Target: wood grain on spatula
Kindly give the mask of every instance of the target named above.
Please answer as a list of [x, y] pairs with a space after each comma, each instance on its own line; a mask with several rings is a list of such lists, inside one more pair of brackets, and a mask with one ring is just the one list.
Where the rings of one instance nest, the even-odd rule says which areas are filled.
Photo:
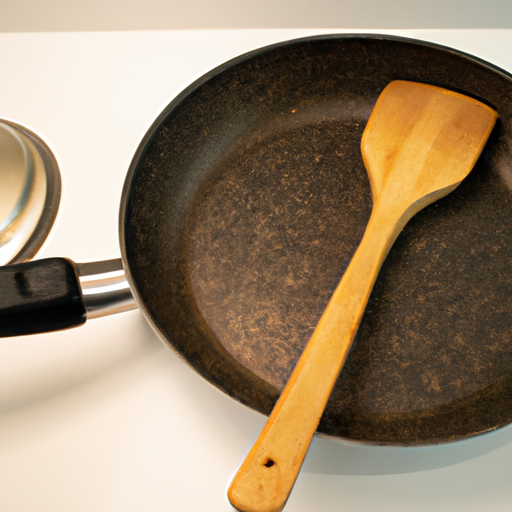
[[471, 171], [489, 136], [497, 118], [497, 113], [485, 104], [464, 95], [441, 88], [413, 82], [396, 81], [389, 84], [379, 96], [362, 137], [361, 151], [371, 184], [373, 199], [372, 213], [362, 240], [338, 286], [332, 296], [317, 326], [258, 439], [237, 472], [228, 491], [229, 500], [236, 509], [245, 512], [276, 512], [282, 510], [292, 489], [324, 408], [350, 349], [379, 270], [394, 241], [409, 219], [422, 208], [452, 191]]

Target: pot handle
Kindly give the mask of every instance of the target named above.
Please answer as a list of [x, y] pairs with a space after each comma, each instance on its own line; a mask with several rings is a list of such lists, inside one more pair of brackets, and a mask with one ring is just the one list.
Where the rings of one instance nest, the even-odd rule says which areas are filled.
[[120, 259], [78, 264], [66, 258], [51, 258], [0, 267], [0, 337], [15, 336], [54, 331], [82, 325], [86, 320], [119, 312], [135, 309], [137, 306], [126, 281], [122, 264]]

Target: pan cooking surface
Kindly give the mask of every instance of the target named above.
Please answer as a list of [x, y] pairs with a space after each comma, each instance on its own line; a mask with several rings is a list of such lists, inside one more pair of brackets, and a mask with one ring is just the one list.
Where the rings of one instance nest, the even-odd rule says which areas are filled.
[[382, 268], [354, 345], [319, 426], [320, 433], [365, 442], [389, 444], [423, 444], [459, 439], [512, 422], [512, 273], [512, 179], [510, 147], [510, 77], [499, 70], [457, 52], [420, 42], [377, 36], [328, 36], [276, 45], [236, 59], [205, 76], [171, 103], [149, 132], [131, 166], [123, 206], [122, 245], [134, 291], [148, 319], [186, 361], [213, 384], [240, 401], [268, 415], [361, 238], [371, 210], [371, 192], [358, 145], [377, 96], [387, 83], [396, 79], [416, 80], [458, 90], [488, 102], [500, 115], [499, 123], [474, 170], [455, 192], [417, 214], [400, 235]]

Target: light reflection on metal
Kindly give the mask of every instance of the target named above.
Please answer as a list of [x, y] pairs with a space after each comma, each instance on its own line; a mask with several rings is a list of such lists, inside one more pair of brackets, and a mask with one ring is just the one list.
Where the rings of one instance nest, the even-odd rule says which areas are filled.
[[57, 163], [51, 151], [41, 139], [31, 131], [12, 122], [0, 120], [0, 265], [24, 261], [32, 258], [37, 252], [48, 235], [56, 216], [60, 199], [60, 176]]
[[84, 300], [87, 312], [87, 319], [91, 319], [132, 310], [138, 307], [128, 285], [125, 275], [121, 259], [115, 259], [97, 262], [77, 264], [78, 272]]

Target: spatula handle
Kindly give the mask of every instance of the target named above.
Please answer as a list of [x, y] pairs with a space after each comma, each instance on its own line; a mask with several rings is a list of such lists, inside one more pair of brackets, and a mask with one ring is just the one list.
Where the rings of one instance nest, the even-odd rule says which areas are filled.
[[282, 510], [292, 489], [332, 389], [344, 363], [353, 341], [380, 267], [399, 231], [395, 218], [391, 223], [388, 215], [378, 215], [374, 210], [364, 236], [342, 279], [331, 298], [314, 332], [259, 437], [236, 474], [228, 491], [229, 500], [236, 509], [245, 512], [276, 512]]

